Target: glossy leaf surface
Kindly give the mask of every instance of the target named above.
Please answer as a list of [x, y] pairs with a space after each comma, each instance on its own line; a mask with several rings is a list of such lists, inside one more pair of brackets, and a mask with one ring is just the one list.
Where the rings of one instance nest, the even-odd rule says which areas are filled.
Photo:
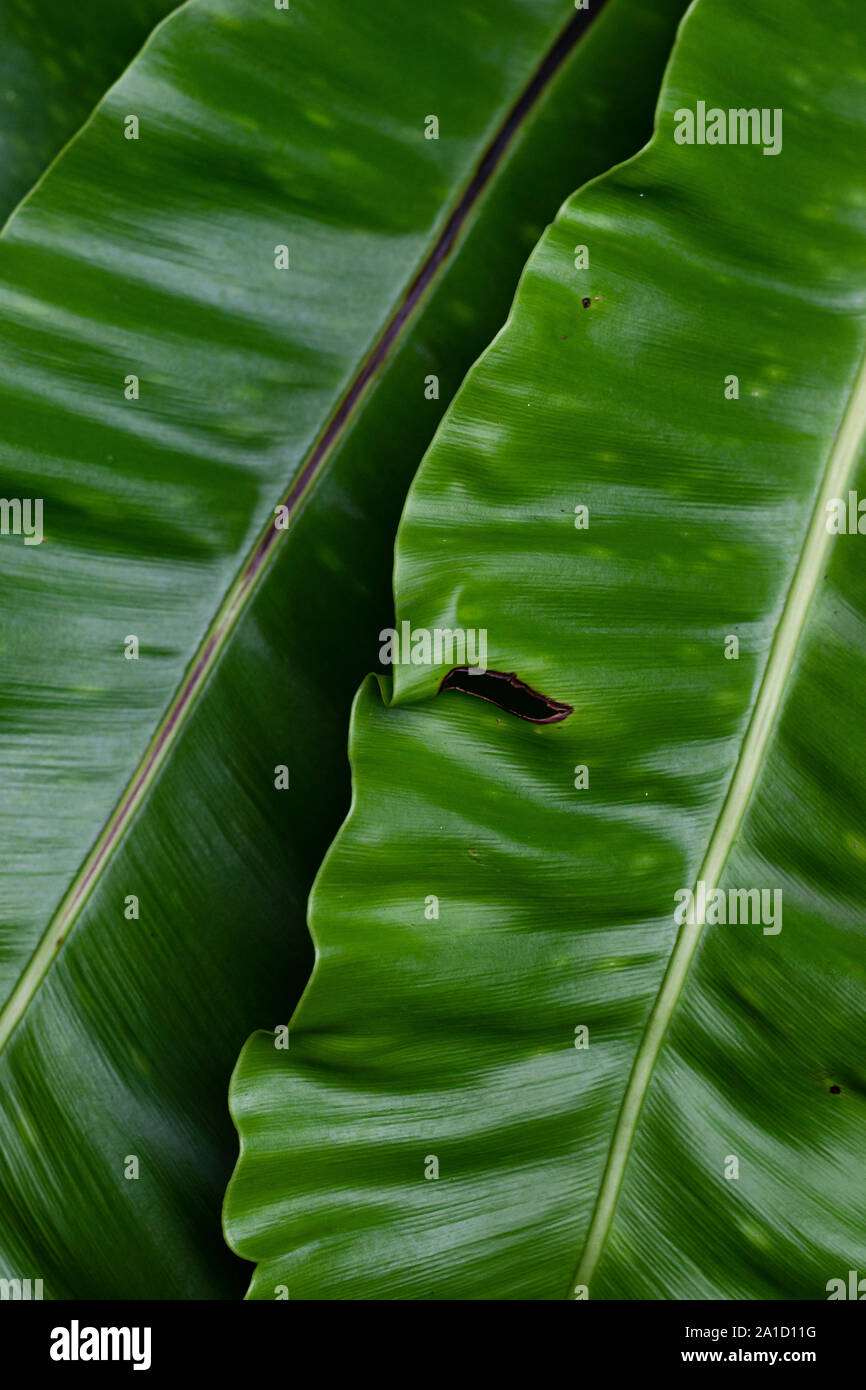
[[[450, 0], [434, 12], [295, 0], [288, 12], [254, 0], [193, 0], [161, 27], [76, 141], [9, 225], [0, 249], [0, 414], [6, 498], [43, 499], [44, 544], [0, 538], [2, 865], [0, 1068], [0, 1271], [10, 1277], [42, 1277], [47, 1297], [204, 1297], [242, 1292], [247, 1271], [223, 1245], [218, 1211], [236, 1151], [225, 1088], [241, 1042], [258, 1023], [287, 1017], [310, 968], [303, 908], [311, 879], [349, 799], [344, 737], [352, 691], [376, 657], [376, 633], [390, 617], [389, 575], [394, 531], [408, 484], [449, 395], [504, 315], [527, 248], [573, 184], [635, 149], [645, 134], [680, 0], [647, 15], [637, 0], [614, 0], [573, 48], [587, 21], [563, 0], [509, 0], [496, 10]], [[290, 508], [289, 530], [272, 528], [276, 506]], [[428, 114], [439, 115], [439, 140], [424, 139]], [[439, 400], [424, 395], [429, 375], [439, 376]], [[275, 269], [283, 245], [290, 268]]]
[[151, 29], [175, 7], [175, 0], [74, 0], [2, 0], [0, 7], [0, 219], [2, 223], [89, 114], [110, 84], [115, 81], [144, 41]]
[[[530, 258], [507, 326], [467, 377], [413, 485], [397, 542], [397, 616], [416, 630], [487, 630], [489, 664], [576, 711], [558, 724], [534, 725], [461, 692], [436, 693], [449, 662], [396, 666], [392, 692], [369, 680], [357, 698], [350, 741], [355, 802], [311, 895], [317, 967], [292, 1024], [288, 1052], [260, 1033], [243, 1050], [231, 1093], [243, 1151], [225, 1206], [229, 1240], [256, 1265], [251, 1296], [270, 1299], [279, 1283], [302, 1298], [826, 1298], [829, 1281], [865, 1267], [866, 1069], [862, 1045], [866, 1002], [866, 751], [862, 719], [866, 626], [863, 535], [831, 533], [832, 499], [866, 495], [863, 444], [866, 397], [864, 12], [844, 3], [698, 0], [685, 20], [660, 99], [656, 136], [647, 151], [576, 194]], [[769, 112], [755, 143], [676, 143], [697, 108]], [[676, 923], [675, 910], [702, 881], [740, 920]]]

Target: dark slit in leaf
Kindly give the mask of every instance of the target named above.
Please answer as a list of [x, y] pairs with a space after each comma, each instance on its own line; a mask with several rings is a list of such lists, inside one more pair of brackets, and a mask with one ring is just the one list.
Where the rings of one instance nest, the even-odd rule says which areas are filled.
[[493, 671], [473, 674], [468, 667], [455, 667], [446, 674], [440, 685], [440, 691], [453, 690], [472, 695], [496, 705], [505, 711], [529, 722], [544, 724], [560, 722], [573, 713], [573, 707], [563, 702], [552, 699], [533, 689], [517, 677], [516, 673]]

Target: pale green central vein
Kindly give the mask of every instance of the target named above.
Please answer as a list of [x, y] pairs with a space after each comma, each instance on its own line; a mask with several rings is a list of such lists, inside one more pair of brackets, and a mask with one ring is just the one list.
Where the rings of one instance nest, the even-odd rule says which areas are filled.
[[[185, 726], [185, 721], [217, 663], [233, 630], [271, 566], [285, 533], [276, 535], [271, 514], [209, 626], [145, 753], [0, 1012], [0, 1053], [23, 1018], [41, 984]], [[456, 190], [451, 210], [444, 212], [431, 246], [367, 350], [353, 380], [327, 422], [314, 447], [308, 451], [280, 499], [292, 511], [302, 506], [350, 422], [354, 420], [371, 382], [381, 370], [395, 341], [405, 332], [450, 258], [470, 217], [503, 164], [513, 140], [595, 16], [573, 15], [551, 42], [465, 184]], [[173, 24], [194, 0], [187, 0], [154, 28], [141, 54], [153, 47], [156, 35]], [[103, 102], [69, 144], [77, 142], [103, 110]], [[35, 188], [39, 188], [65, 153], [67, 146], [55, 159]], [[1, 232], [5, 236], [12, 222], [11, 216]], [[34, 196], [34, 188], [22, 202], [20, 208]]]
[[[707, 897], [719, 881], [758, 776], [805, 620], [824, 566], [831, 539], [826, 523], [826, 504], [831, 498], [843, 496], [866, 431], [866, 362], [864, 358], [825, 469], [824, 478], [786, 600], [757, 699], [727, 795], [696, 879], [705, 882]], [[608, 1235], [642, 1107], [655, 1065], [702, 931], [703, 921], [682, 925], [656, 1001], [636, 1055], [622, 1105], [583, 1253], [568, 1297], [575, 1298], [578, 1287], [588, 1287]]]

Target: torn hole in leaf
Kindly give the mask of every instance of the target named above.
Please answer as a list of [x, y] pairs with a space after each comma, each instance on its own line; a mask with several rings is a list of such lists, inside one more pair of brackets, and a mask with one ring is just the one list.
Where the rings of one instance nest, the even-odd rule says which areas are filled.
[[566, 703], [552, 699], [533, 689], [515, 674], [489, 670], [482, 673], [474, 673], [467, 667], [454, 667], [446, 674], [440, 685], [440, 691], [453, 690], [475, 696], [497, 706], [505, 711], [529, 722], [544, 724], [560, 722], [573, 713], [573, 707]]

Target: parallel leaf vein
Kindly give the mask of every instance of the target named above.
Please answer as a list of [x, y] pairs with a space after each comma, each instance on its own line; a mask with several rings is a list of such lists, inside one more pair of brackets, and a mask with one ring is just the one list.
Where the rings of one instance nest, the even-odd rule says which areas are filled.
[[[866, 360], [864, 356], [832, 446], [799, 558], [790, 584], [762, 681], [728, 791], [696, 879], [706, 884], [707, 896], [718, 884], [755, 785], [782, 700], [799, 641], [833, 539], [826, 526], [827, 501], [844, 493], [866, 436]], [[682, 925], [656, 1000], [637, 1051], [618, 1118], [582, 1256], [568, 1295], [573, 1299], [579, 1287], [588, 1287], [609, 1232], [641, 1111], [668, 1026], [673, 1015], [705, 923], [696, 919], [694, 923]]]
[[[284, 530], [277, 531], [270, 520], [242, 565], [235, 580], [209, 626], [148, 747], [0, 1013], [0, 1049], [1, 1053], [26, 1010], [181, 732], [230, 635], [274, 557]], [[281, 501], [291, 514], [301, 506], [375, 377], [457, 243], [461, 233], [505, 155], [512, 140], [581, 37], [603, 8], [603, 0], [591, 11], [577, 11], [559, 33], [496, 132], [405, 293], [367, 351], [359, 369]], [[162, 31], [180, 12], [174, 10], [157, 28]], [[76, 139], [93, 123], [95, 112]]]

